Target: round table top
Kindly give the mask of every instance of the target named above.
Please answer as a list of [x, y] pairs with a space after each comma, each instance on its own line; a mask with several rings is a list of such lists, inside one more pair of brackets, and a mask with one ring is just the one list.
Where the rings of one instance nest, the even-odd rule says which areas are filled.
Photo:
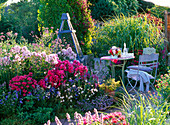
[[130, 56], [122, 57], [114, 58], [110, 56], [104, 56], [99, 59], [101, 60], [128, 60], [136, 58], [134, 57], [136, 56]]

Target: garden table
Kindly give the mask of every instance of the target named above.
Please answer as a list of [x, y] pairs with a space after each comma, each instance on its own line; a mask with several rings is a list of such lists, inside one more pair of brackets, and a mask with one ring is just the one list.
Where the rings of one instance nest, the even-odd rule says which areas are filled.
[[[124, 74], [125, 70], [124, 70], [126, 62], [131, 59], [134, 59], [136, 57], [134, 56], [130, 56], [126, 55], [128, 56], [120, 57], [116, 58], [116, 59], [110, 56], [104, 56], [99, 59], [102, 60], [107, 60], [113, 62], [111, 67], [112, 73], [112, 77], [115, 78], [115, 67], [121, 67], [122, 69], [122, 80], [124, 84]], [[116, 64], [118, 60], [119, 61], [120, 60], [124, 62], [120, 64]]]

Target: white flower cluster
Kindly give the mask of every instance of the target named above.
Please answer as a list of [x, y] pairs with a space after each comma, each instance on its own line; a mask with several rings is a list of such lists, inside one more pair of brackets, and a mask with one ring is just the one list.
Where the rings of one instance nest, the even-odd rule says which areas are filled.
[[[0, 59], [0, 63], [1, 67], [3, 65], [9, 65], [11, 61], [10, 58], [11, 57], [13, 57], [13, 61], [12, 59], [13, 62], [17, 62], [21, 63], [21, 61], [25, 61], [24, 60], [31, 57], [32, 56], [43, 58], [45, 58], [45, 61], [49, 63], [56, 64], [58, 63], [58, 55], [56, 54], [52, 54], [48, 55], [44, 52], [30, 52], [26, 46], [22, 47], [21, 47], [17, 45], [13, 47], [12, 47], [10, 51], [10, 53], [7, 53], [5, 54], [9, 56], [1, 57]], [[6, 50], [3, 51], [6, 52]]]
[[69, 60], [75, 60], [77, 55], [77, 54], [73, 52], [71, 47], [66, 48], [68, 49], [63, 49], [59, 52], [57, 53], [58, 55], [63, 57], [63, 59], [65, 59], [69, 58]]

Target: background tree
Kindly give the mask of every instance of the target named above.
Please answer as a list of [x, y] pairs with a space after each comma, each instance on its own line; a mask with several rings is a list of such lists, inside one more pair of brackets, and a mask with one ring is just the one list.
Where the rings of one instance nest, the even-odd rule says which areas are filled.
[[138, 12], [148, 12], [147, 9], [149, 9], [153, 7], [154, 7], [154, 3], [142, 0], [137, 0], [139, 4]]
[[0, 19], [1, 21], [1, 16], [2, 10], [4, 7], [4, 3], [8, 1], [6, 0], [1, 0], [0, 3]]
[[103, 18], [106, 19], [109, 17], [117, 16], [118, 15], [122, 14], [126, 16], [130, 14], [135, 14], [137, 13], [138, 5], [138, 1], [134, 0], [120, 0], [122, 1], [118, 0], [90, 0], [92, 3], [90, 7], [90, 8], [92, 12], [92, 17], [97, 20], [103, 20]]
[[10, 6], [11, 10], [14, 10], [12, 11], [11, 11], [9, 15], [10, 17], [15, 19], [19, 21], [20, 22], [19, 25], [20, 26], [22, 31], [22, 35], [27, 39], [28, 39], [30, 43], [32, 41], [35, 39], [29, 34], [33, 34], [39, 36], [38, 26], [38, 22], [37, 18], [38, 12], [37, 13], [40, 4], [39, 0], [30, 0], [28, 3], [28, 0], [21, 0], [20, 2], [11, 4]]

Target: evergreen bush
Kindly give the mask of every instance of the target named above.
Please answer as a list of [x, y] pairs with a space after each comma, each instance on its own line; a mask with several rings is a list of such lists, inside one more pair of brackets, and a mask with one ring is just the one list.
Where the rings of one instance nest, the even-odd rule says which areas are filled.
[[94, 0], [93, 1], [91, 0], [92, 2], [91, 8], [92, 12], [92, 17], [97, 20], [102, 20], [103, 18], [105, 19], [109, 17], [110, 16], [123, 14], [126, 15], [131, 14], [135, 14], [137, 11], [138, 6], [138, 2], [135, 0], [120, 0], [122, 1], [118, 0], [98, 0], [95, 4]]
[[146, 9], [149, 9], [153, 7], [154, 7], [154, 3], [143, 0], [137, 0], [139, 4], [138, 12], [147, 12], [148, 10]]

